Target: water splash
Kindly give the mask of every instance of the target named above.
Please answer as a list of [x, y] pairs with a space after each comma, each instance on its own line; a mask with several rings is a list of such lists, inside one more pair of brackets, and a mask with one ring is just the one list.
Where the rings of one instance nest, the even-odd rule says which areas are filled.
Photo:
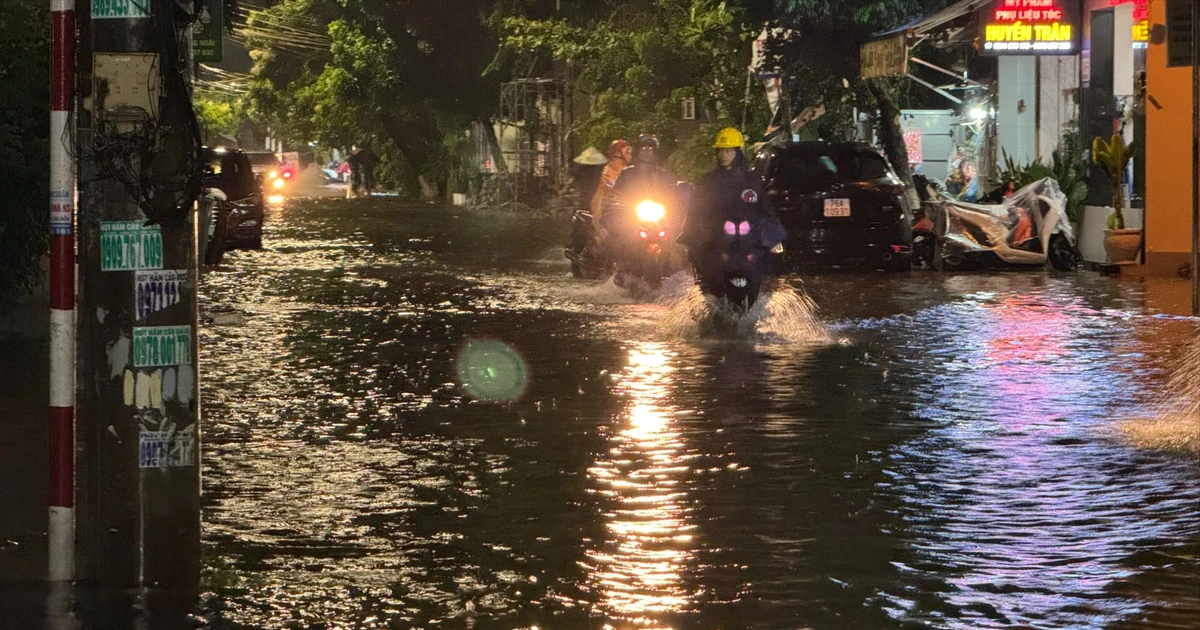
[[598, 284], [592, 284], [582, 287], [568, 289], [567, 294], [569, 298], [575, 301], [591, 304], [632, 304], [636, 301], [626, 290], [616, 285], [613, 277], [611, 276]]
[[703, 294], [691, 280], [685, 284], [676, 284], [658, 300], [667, 306], [667, 311], [662, 320], [663, 327], [671, 338], [682, 340], [713, 338], [728, 338], [769, 342], [826, 344], [833, 340], [818, 315], [818, 307], [802, 288], [779, 284], [770, 288], [766, 287], [754, 305], [744, 312], [731, 308], [728, 303]]
[[1126, 420], [1118, 425], [1118, 429], [1134, 444], [1141, 447], [1194, 452], [1200, 452], [1200, 336], [1191, 342], [1181, 358], [1178, 369], [1172, 377], [1154, 405], [1155, 417]]

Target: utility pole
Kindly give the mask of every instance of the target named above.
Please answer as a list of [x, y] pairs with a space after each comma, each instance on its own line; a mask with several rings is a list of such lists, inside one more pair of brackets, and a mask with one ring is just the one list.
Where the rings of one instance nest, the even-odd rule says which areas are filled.
[[80, 514], [81, 578], [106, 592], [127, 593], [131, 600], [106, 612], [112, 626], [131, 626], [131, 615], [149, 619], [151, 627], [179, 625], [194, 604], [200, 570], [199, 465], [200, 439], [197, 358], [197, 273], [195, 197], [199, 190], [200, 165], [199, 136], [186, 79], [188, 56], [180, 50], [191, 7], [173, 0], [79, 0], [88, 18], [81, 35], [79, 90], [81, 94], [77, 150], [79, 160], [80, 346]]
[[75, 186], [68, 129], [75, 84], [75, 31], [74, 0], [51, 0], [50, 213], [50, 253], [51, 265], [50, 288], [50, 476], [48, 538], [48, 579], [54, 583], [74, 580], [75, 562], [75, 333], [75, 250], [74, 227]]

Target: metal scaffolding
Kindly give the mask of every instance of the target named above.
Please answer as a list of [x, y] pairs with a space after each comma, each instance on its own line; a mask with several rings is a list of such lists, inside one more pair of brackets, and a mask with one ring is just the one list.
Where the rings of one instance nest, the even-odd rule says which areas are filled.
[[550, 188], [556, 189], [565, 185], [569, 178], [570, 150], [568, 136], [572, 119], [570, 86], [566, 81], [546, 78], [525, 78], [503, 84], [501, 90], [498, 140], [513, 198], [520, 199], [532, 190]]

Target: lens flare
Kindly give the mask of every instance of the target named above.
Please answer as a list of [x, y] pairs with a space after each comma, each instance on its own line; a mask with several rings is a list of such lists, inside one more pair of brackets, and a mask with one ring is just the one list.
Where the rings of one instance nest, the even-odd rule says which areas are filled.
[[528, 385], [528, 369], [525, 361], [518, 351], [502, 341], [490, 339], [475, 339], [467, 342], [459, 352], [457, 358], [457, 373], [460, 385], [464, 387], [469, 395], [480, 401], [500, 402], [517, 400], [523, 395]]

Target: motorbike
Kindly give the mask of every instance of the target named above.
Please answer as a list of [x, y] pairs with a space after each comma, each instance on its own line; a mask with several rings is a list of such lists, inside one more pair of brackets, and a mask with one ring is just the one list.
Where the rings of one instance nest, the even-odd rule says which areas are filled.
[[622, 287], [630, 286], [637, 281], [654, 289], [659, 287], [663, 278], [671, 274], [677, 267], [681, 268], [679, 247], [673, 243], [682, 222], [682, 213], [675, 210], [686, 207], [692, 187], [687, 183], [678, 183], [668, 201], [667, 195], [643, 198], [628, 213], [618, 201], [606, 216], [624, 217], [607, 223], [608, 237], [602, 240], [599, 235], [601, 230], [589, 209], [577, 209], [572, 218], [571, 244], [563, 253], [571, 262], [572, 274], [578, 278], [596, 279], [614, 270], [614, 283]]
[[626, 239], [615, 261], [616, 270], [614, 281], [617, 286], [625, 287], [630, 285], [630, 281], [633, 277], [647, 284], [651, 288], [658, 288], [661, 284], [662, 279], [668, 275], [672, 265], [671, 257], [674, 249], [674, 240], [677, 235], [669, 228], [664, 205], [653, 199], [643, 199], [636, 205], [636, 220], [637, 240]]
[[1048, 263], [1058, 271], [1077, 271], [1082, 259], [1073, 231], [1065, 211], [1067, 199], [1053, 178], [1044, 178], [1013, 192], [999, 203], [977, 204], [943, 198], [924, 204], [926, 211], [932, 215], [934, 243], [933, 264], [938, 270], [961, 270], [991, 268], [1018, 268], [1041, 267]]
[[602, 276], [611, 266], [611, 261], [598, 240], [596, 223], [590, 209], [583, 208], [575, 211], [572, 217], [570, 244], [563, 252], [565, 257], [570, 261], [572, 274], [575, 278], [596, 279]]
[[722, 232], [710, 245], [697, 270], [699, 285], [702, 293], [717, 300], [734, 312], [747, 312], [758, 299], [765, 277], [770, 273], [771, 255], [782, 253], [782, 243], [770, 248], [762, 247], [760, 237], [755, 233], [760, 227], [746, 220], [724, 221]]

